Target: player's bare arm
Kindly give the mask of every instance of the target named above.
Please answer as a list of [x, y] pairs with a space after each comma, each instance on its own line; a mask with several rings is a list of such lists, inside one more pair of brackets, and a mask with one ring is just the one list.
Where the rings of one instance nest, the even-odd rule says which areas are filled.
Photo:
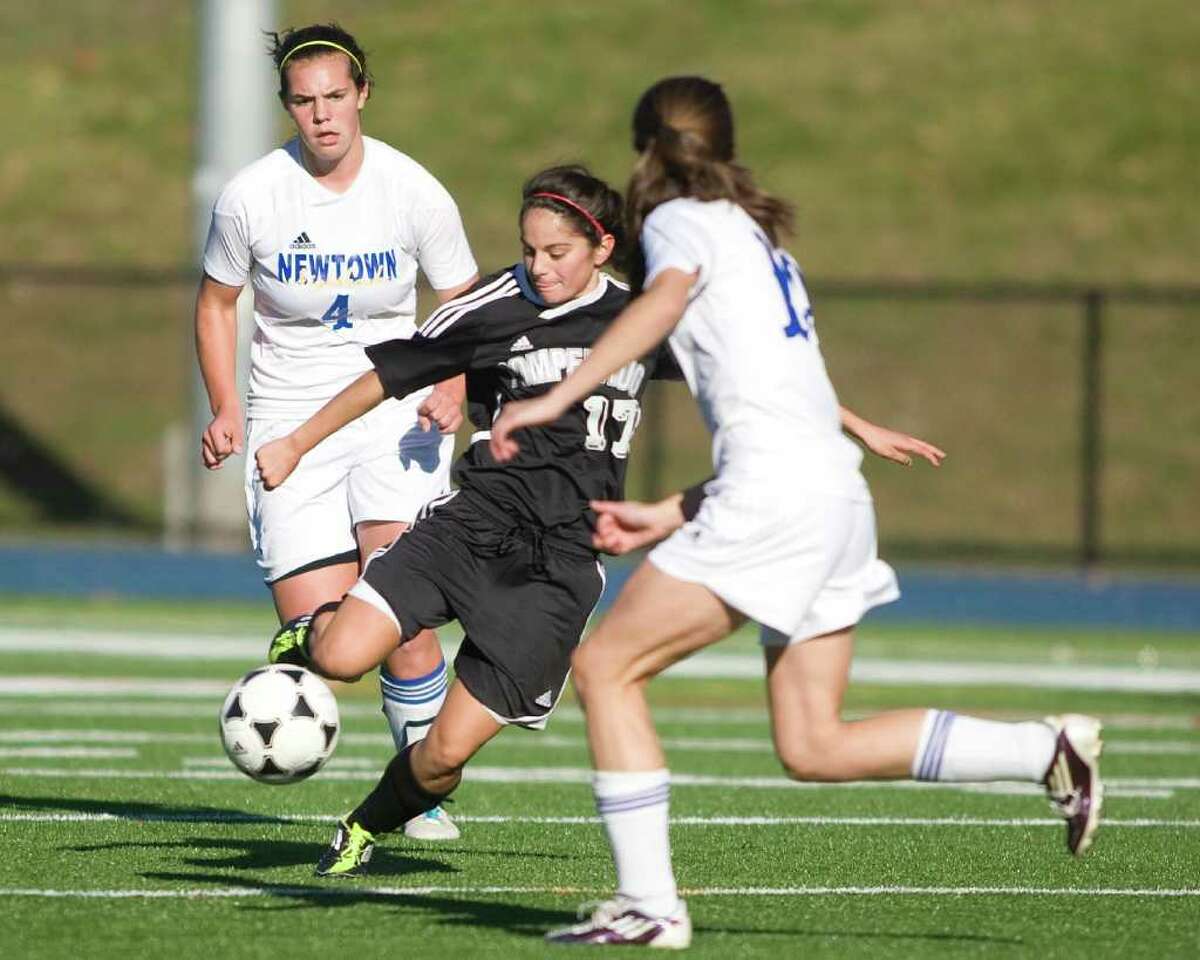
[[219, 469], [226, 457], [243, 451], [244, 431], [241, 407], [236, 381], [237, 322], [237, 301], [242, 288], [219, 283], [205, 275], [198, 291], [195, 312], [195, 333], [197, 354], [213, 417], [201, 437], [201, 455], [203, 464], [210, 469]]
[[[435, 425], [443, 433], [455, 433], [462, 423], [462, 405], [465, 398], [465, 377], [460, 374], [437, 384], [418, 410], [418, 423], [426, 431]], [[478, 282], [477, 272], [466, 281], [453, 287], [434, 290], [440, 306], [465, 292]]]
[[327, 437], [380, 404], [386, 396], [377, 374], [373, 370], [365, 373], [329, 401], [315, 414], [289, 434], [263, 445], [256, 453], [256, 462], [265, 487], [271, 490], [285, 481], [305, 454]]
[[682, 506], [683, 494], [677, 493], [654, 503], [634, 501], [593, 501], [589, 504], [596, 514], [596, 526], [592, 541], [595, 548], [609, 554], [620, 555], [651, 545], [666, 537], [685, 522]]
[[687, 304], [688, 293], [697, 275], [672, 268], [663, 271], [643, 293], [626, 308], [596, 342], [589, 355], [577, 369], [542, 397], [507, 404], [492, 427], [490, 442], [491, 453], [498, 462], [506, 462], [516, 455], [520, 447], [511, 437], [512, 431], [555, 421], [572, 405], [587, 395], [616, 370], [632, 360], [649, 352], [671, 332], [682, 316]]
[[946, 455], [943, 450], [923, 440], [870, 422], [843, 406], [840, 410], [842, 427], [875, 454], [885, 459], [907, 466], [911, 465], [913, 456], [919, 456], [937, 468]]
[[696, 515], [706, 496], [706, 486], [713, 477], [704, 480], [654, 503], [635, 501], [590, 501], [590, 507], [597, 514], [593, 544], [596, 549], [614, 555], [621, 555], [653, 544], [664, 539]]
[[465, 379], [462, 374], [436, 385], [434, 389], [422, 402], [418, 408], [418, 424], [424, 431], [435, 427], [443, 434], [455, 433], [463, 421], [462, 405], [465, 394]]

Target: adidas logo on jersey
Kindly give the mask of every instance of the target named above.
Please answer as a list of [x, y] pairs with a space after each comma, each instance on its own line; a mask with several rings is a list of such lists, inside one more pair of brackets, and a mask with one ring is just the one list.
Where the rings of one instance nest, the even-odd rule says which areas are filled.
[[535, 699], [535, 703], [540, 706], [544, 707], [548, 709], [552, 707], [554, 702], [552, 690], [549, 689]]
[[510, 348], [510, 352], [533, 350], [533, 345], [527, 336], [523, 335], [514, 342]]
[[312, 242], [306, 231], [302, 231], [292, 242], [289, 246], [290, 249], [297, 250], [311, 250], [316, 249], [316, 244]]

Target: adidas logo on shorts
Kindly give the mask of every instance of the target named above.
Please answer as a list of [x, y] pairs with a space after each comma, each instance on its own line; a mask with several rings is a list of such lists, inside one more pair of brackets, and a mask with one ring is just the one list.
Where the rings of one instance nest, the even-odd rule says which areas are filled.
[[535, 699], [535, 703], [538, 705], [548, 709], [552, 707], [554, 702], [553, 695], [553, 691], [549, 689]]

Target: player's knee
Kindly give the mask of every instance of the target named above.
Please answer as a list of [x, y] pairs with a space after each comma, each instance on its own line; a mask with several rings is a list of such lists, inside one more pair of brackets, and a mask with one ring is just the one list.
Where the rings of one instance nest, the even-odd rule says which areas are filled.
[[585, 701], [590, 689], [590, 667], [586, 662], [581, 652], [583, 648], [576, 648], [571, 657], [571, 676], [577, 697], [581, 702]]
[[586, 700], [588, 694], [611, 678], [607, 668], [611, 666], [604, 657], [597, 654], [596, 649], [585, 643], [575, 649], [571, 659], [572, 674], [577, 695], [582, 700]]
[[422, 778], [432, 781], [442, 781], [459, 776], [463, 768], [475, 751], [462, 743], [430, 735], [418, 745], [419, 759], [414, 758], [414, 769], [419, 768]]
[[396, 668], [400, 668], [402, 677], [417, 676], [427, 673], [429, 669], [426, 665], [430, 659], [437, 659], [441, 654], [436, 633], [430, 630], [420, 630], [410, 639], [403, 640], [388, 656], [387, 662], [394, 673]]
[[837, 746], [836, 727], [824, 730], [811, 730], [799, 733], [793, 733], [776, 744], [778, 757], [789, 778], [801, 781], [824, 781], [840, 779], [837, 772]]
[[330, 630], [310, 643], [309, 656], [312, 667], [325, 678], [347, 682], [354, 682], [360, 678], [365, 669], [359, 662], [346, 651], [345, 647], [334, 642], [336, 635]]

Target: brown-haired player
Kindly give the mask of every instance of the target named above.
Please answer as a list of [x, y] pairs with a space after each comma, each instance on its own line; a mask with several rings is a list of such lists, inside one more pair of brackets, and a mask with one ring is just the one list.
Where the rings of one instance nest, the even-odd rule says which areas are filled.
[[[235, 174], [214, 205], [195, 317], [197, 352], [213, 415], [200, 444], [204, 464], [218, 470], [229, 455], [247, 450], [245, 485], [252, 542], [281, 623], [345, 595], [371, 552], [402, 535], [423, 503], [447, 490], [454, 431], [461, 421], [462, 384], [452, 378], [391, 400], [340, 430], [314, 451], [287, 489], [266, 490], [254, 467], [255, 450], [291, 429], [371, 366], [362, 348], [415, 333], [417, 270], [421, 270], [443, 303], [473, 283], [478, 273], [454, 201], [438, 181], [410, 157], [362, 133], [361, 114], [373, 89], [365, 53], [352, 35], [334, 24], [319, 24], [270, 35], [281, 103], [295, 126], [295, 137]], [[390, 656], [379, 672], [384, 711], [398, 747], [423, 736], [445, 697], [448, 672], [434, 634], [427, 630]], [[238, 296], [247, 283], [253, 289], [255, 326], [245, 427], [235, 380]], [[459, 831], [439, 808], [405, 826], [411, 837], [452, 840]]]
[[1081, 855], [1091, 843], [1101, 809], [1099, 721], [1074, 714], [1048, 718], [1046, 722], [1002, 723], [924, 709], [891, 711], [853, 722], [841, 718], [856, 625], [867, 610], [898, 597], [894, 573], [877, 555], [873, 504], [822, 359], [807, 292], [796, 262], [778, 244], [791, 222], [789, 206], [758, 188], [749, 170], [735, 162], [732, 110], [720, 86], [697, 76], [663, 79], [643, 93], [633, 115], [634, 145], [639, 154], [627, 193], [629, 222], [640, 247], [633, 274], [644, 288], [571, 375], [539, 398], [506, 406], [491, 432], [494, 459], [520, 467], [528, 434], [557, 417], [631, 358], [667, 338], [713, 436], [714, 477], [689, 504], [680, 494], [655, 504], [592, 502], [598, 514], [597, 545], [617, 553], [662, 539], [624, 586], [615, 603], [573, 658], [575, 685], [586, 714], [596, 801], [612, 847], [618, 878], [617, 894], [583, 923], [548, 934], [554, 943], [686, 947], [692, 926], [672, 872], [668, 835], [669, 774], [645, 698], [645, 684], [673, 663], [725, 637], [748, 619], [761, 624], [775, 750], [788, 774], [798, 780], [918, 779], [940, 781], [1024, 780], [1042, 783], [1067, 823], [1067, 849]]

